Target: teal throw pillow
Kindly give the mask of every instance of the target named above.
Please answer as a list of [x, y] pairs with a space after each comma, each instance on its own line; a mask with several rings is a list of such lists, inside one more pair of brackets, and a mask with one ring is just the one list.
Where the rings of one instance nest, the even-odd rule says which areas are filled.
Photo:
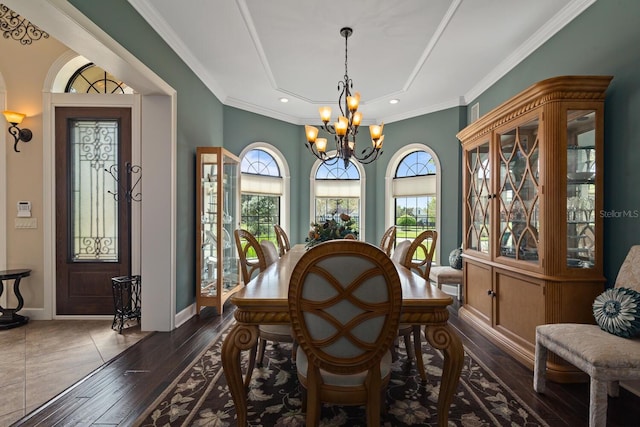
[[450, 253], [449, 258], [449, 262], [451, 267], [455, 269], [461, 270], [463, 268], [462, 263], [462, 249], [460, 248], [456, 248]]
[[596, 321], [602, 330], [621, 337], [628, 338], [636, 336], [640, 331], [640, 293], [632, 289], [621, 287], [617, 287], [606, 290], [596, 298], [593, 304], [593, 313]]

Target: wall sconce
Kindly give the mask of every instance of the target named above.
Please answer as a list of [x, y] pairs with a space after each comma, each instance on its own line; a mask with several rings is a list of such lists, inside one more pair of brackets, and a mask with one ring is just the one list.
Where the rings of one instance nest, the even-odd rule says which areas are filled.
[[26, 116], [25, 114], [15, 112], [11, 111], [2, 111], [6, 119], [11, 125], [8, 129], [9, 133], [13, 136], [15, 140], [14, 147], [14, 151], [19, 152], [21, 151], [17, 149], [17, 145], [19, 141], [28, 142], [32, 139], [32, 134], [31, 130], [25, 128], [21, 130], [18, 126]]

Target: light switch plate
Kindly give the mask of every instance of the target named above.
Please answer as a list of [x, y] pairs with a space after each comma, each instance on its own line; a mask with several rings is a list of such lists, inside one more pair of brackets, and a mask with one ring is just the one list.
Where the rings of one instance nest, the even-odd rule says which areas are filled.
[[15, 218], [15, 228], [18, 229], [36, 229], [37, 227], [37, 218]]

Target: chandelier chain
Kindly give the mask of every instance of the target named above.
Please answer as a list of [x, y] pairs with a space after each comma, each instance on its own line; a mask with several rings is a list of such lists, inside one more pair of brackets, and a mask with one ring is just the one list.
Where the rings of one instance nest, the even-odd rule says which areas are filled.
[[345, 36], [345, 74], [344, 79], [345, 77], [345, 81], [348, 80], [348, 36], [349, 35]]
[[341, 113], [336, 122], [331, 123], [331, 107], [320, 107], [320, 116], [323, 123], [321, 127], [323, 131], [333, 136], [335, 143], [335, 154], [328, 155], [326, 151], [327, 147], [327, 139], [323, 137], [318, 137], [319, 129], [313, 126], [305, 125], [305, 131], [307, 138], [306, 146], [313, 155], [327, 165], [332, 165], [341, 158], [344, 162], [345, 170], [349, 165], [352, 158], [364, 164], [371, 163], [381, 155], [384, 136], [382, 132], [384, 124], [369, 126], [372, 145], [364, 148], [359, 154], [356, 150], [356, 138], [362, 118], [362, 113], [357, 110], [360, 102], [360, 95], [357, 91], [352, 95], [353, 82], [348, 76], [348, 37], [352, 35], [353, 31], [351, 27], [343, 27], [339, 32], [345, 39], [345, 72], [343, 80], [338, 82], [338, 106]]

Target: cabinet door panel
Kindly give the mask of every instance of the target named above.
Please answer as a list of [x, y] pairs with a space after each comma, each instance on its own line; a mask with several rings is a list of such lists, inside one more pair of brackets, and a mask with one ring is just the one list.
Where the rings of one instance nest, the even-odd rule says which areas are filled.
[[491, 268], [487, 266], [466, 261], [463, 269], [465, 277], [464, 299], [466, 308], [473, 311], [477, 315], [485, 322], [491, 324], [492, 300], [491, 292], [492, 290], [492, 273]]
[[596, 140], [596, 110], [567, 110], [567, 117], [567, 260], [566, 267], [570, 269], [595, 268], [596, 264], [595, 250], [597, 245], [596, 228], [598, 224], [596, 215], [599, 211], [596, 206], [596, 177], [598, 173], [596, 158], [597, 153]]
[[515, 341], [524, 340], [524, 342], [533, 345], [535, 341], [535, 326], [544, 323], [544, 284], [514, 276], [501, 270], [496, 270], [496, 306], [495, 327], [500, 329], [505, 334], [512, 335]]
[[490, 250], [490, 211], [492, 192], [490, 161], [490, 145], [487, 141], [465, 152], [465, 174], [464, 179], [466, 183], [465, 206], [465, 248], [488, 255]]
[[539, 136], [539, 121], [537, 117], [498, 134], [499, 142], [498, 153], [499, 175], [497, 203], [499, 211], [499, 256], [524, 261], [531, 264], [539, 264], [539, 255], [538, 251], [540, 223], [539, 158], [540, 145]]

